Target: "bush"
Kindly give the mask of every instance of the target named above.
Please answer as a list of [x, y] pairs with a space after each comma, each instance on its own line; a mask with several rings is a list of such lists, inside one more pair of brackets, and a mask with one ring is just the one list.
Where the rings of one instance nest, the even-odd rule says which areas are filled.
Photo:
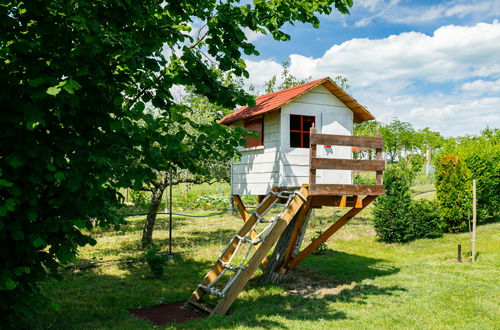
[[[470, 175], [467, 191], [472, 184], [472, 179], [476, 179], [477, 183], [477, 209], [478, 223], [482, 223], [499, 220], [500, 190], [500, 130], [496, 129], [485, 129], [480, 136], [470, 136], [463, 138], [449, 138], [444, 149], [437, 158], [436, 167], [439, 167], [439, 163], [448, 155], [452, 154], [458, 156], [470, 171]], [[444, 200], [450, 197], [446, 188], [438, 191], [438, 199]], [[462, 211], [463, 214], [469, 214], [470, 204], [469, 202]], [[454, 206], [459, 207], [461, 204]]]
[[411, 239], [410, 230], [410, 219], [409, 214], [411, 214], [412, 204], [410, 189], [412, 178], [410, 172], [397, 166], [392, 166], [387, 169], [384, 174], [384, 181], [386, 188], [386, 195], [378, 197], [374, 204], [375, 204], [373, 211], [375, 232], [384, 242], [405, 242]]
[[439, 214], [436, 210], [435, 203], [425, 200], [413, 201], [411, 195], [411, 183], [414, 178], [414, 172], [405, 167], [399, 166], [394, 166], [389, 168], [385, 171], [384, 178], [386, 189], [386, 195], [380, 197], [374, 202], [375, 206], [373, 210], [374, 222], [374, 226], [377, 234], [381, 240], [389, 243], [398, 242], [406, 242], [418, 238], [435, 237], [440, 236], [442, 232]]
[[472, 193], [471, 188], [471, 184], [472, 180], [470, 171], [462, 160], [456, 155], [444, 155], [439, 161], [436, 174], [436, 182], [437, 202], [440, 215], [443, 222], [444, 229], [451, 232], [458, 232], [467, 228], [467, 222], [471, 212]]
[[411, 223], [410, 230], [412, 238], [429, 238], [438, 237], [442, 235], [442, 224], [437, 207], [435, 202], [423, 199], [412, 202]]
[[153, 247], [149, 249], [145, 252], [146, 263], [147, 262], [153, 274], [153, 276], [158, 278], [163, 276], [164, 272], [164, 268], [166, 261], [166, 256], [163, 256], [159, 254], [159, 250], [157, 247]]

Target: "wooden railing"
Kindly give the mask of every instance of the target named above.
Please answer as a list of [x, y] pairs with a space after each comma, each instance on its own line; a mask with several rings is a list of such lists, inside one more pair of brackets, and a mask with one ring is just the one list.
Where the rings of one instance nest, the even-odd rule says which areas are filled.
[[[382, 158], [382, 149], [384, 145], [384, 140], [377, 132], [377, 137], [363, 137], [340, 135], [320, 134], [316, 133], [316, 128], [312, 127], [310, 131], [310, 156], [309, 187], [312, 195], [338, 195], [342, 196], [349, 195], [382, 195], [386, 192], [383, 183], [383, 171], [385, 168], [385, 162]], [[357, 171], [376, 171], [376, 184], [316, 184], [316, 169], [356, 170]], [[316, 156], [317, 150], [317, 145], [348, 146], [355, 147], [359, 147], [364, 150], [376, 149], [376, 160], [357, 160], [351, 159], [319, 158]]]

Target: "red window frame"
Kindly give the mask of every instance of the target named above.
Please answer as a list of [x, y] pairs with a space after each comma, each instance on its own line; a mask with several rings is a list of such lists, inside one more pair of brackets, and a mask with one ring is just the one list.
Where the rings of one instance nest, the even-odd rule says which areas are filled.
[[[309, 144], [306, 145], [304, 137], [306, 136], [309, 137], [310, 133], [310, 132], [304, 125], [304, 119], [308, 119], [311, 121], [311, 125], [315, 125], [315, 116], [297, 115], [290, 115], [290, 147], [293, 148], [309, 148]], [[299, 117], [300, 123], [300, 129], [298, 130], [292, 130], [291, 127], [292, 118], [296, 118]], [[299, 133], [299, 146], [292, 146], [292, 133]]]
[[243, 147], [246, 148], [255, 147], [259, 146], [263, 146], [264, 125], [263, 118], [256, 118], [258, 119], [249, 120], [245, 120], [244, 123], [244, 128], [247, 130], [258, 132], [259, 136], [258, 138], [250, 137], [244, 137], [247, 142], [247, 144]]

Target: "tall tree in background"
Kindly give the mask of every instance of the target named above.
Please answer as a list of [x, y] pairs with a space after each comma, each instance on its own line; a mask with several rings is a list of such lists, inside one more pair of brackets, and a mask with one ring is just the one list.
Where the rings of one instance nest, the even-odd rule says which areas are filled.
[[[2, 244], [0, 251], [0, 325], [13, 328], [34, 306], [38, 283], [46, 278], [49, 270], [54, 271], [60, 262], [69, 262], [76, 254], [78, 246], [96, 242], [80, 230], [91, 227], [90, 218], [97, 217], [102, 225], [119, 225], [122, 220], [113, 209], [119, 207], [122, 196], [117, 192], [120, 187], [141, 187], [143, 182], [155, 179], [155, 170], [167, 171], [176, 166], [193, 169], [197, 166], [196, 160], [217, 150], [232, 155], [243, 134], [218, 125], [199, 125], [186, 116], [185, 107], [176, 103], [170, 91], [174, 85], [191, 86], [197, 94], [205, 96], [212, 102], [228, 108], [253, 102], [253, 98], [235, 86], [222, 84], [209, 65], [215, 62], [218, 69], [239, 76], [248, 76], [241, 54], [258, 55], [257, 49], [246, 39], [244, 29], [271, 35], [276, 40], [289, 40], [290, 36], [281, 30], [284, 25], [297, 21], [319, 27], [318, 15], [331, 13], [333, 7], [346, 14], [353, 0], [301, 0], [290, 2], [274, 0], [245, 3], [210, 0], [190, 1], [84, 1], [5, 1], [0, 8], [0, 70], [2, 115], [0, 119], [0, 237]], [[184, 139], [188, 133], [181, 128], [173, 134], [169, 127], [175, 123], [190, 126], [199, 132], [194, 149], [189, 149]], [[161, 115], [156, 117], [144, 111], [146, 103], [151, 103]], [[194, 21], [205, 23], [197, 34], [190, 31]]]

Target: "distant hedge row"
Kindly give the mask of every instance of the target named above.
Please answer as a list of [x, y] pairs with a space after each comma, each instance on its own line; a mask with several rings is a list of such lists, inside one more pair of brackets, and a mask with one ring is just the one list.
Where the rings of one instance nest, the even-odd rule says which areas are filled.
[[500, 198], [500, 130], [484, 130], [479, 137], [470, 137], [449, 139], [444, 147], [438, 154], [435, 160], [436, 166], [436, 201], [414, 201], [411, 197], [411, 185], [415, 172], [405, 167], [402, 162], [389, 167], [384, 174], [384, 183], [386, 187], [386, 195], [379, 197], [375, 202], [375, 206], [373, 210], [375, 230], [382, 240], [388, 242], [404, 242], [417, 238], [440, 236], [443, 231], [454, 232], [462, 231], [468, 229], [468, 222], [472, 215], [472, 180], [475, 179], [477, 184], [477, 198], [478, 224], [499, 220]]

